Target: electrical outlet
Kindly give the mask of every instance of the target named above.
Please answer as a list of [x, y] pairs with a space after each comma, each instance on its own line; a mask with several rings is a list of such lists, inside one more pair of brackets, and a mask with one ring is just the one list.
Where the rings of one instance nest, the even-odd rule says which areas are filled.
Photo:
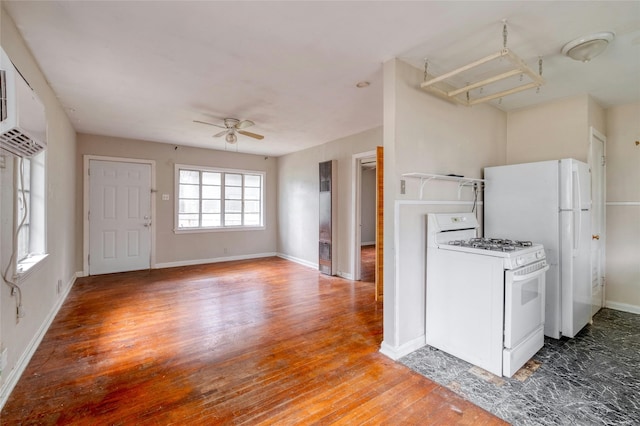
[[57, 282], [57, 293], [59, 294], [62, 290], [62, 281], [60, 278]]

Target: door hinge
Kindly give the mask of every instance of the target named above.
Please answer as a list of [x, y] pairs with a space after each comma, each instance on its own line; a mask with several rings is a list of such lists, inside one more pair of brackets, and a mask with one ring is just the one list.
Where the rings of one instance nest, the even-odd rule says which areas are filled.
[[88, 211], [87, 220], [90, 220], [90, 211]]
[[87, 261], [88, 265], [90, 265], [90, 253], [88, 256], [88, 260]]
[[601, 165], [604, 166], [606, 165], [606, 156], [603, 155], [602, 158]]

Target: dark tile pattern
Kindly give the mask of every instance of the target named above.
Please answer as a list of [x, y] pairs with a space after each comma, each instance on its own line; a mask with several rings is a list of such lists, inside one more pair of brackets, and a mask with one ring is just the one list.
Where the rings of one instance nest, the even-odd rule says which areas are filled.
[[559, 340], [545, 338], [545, 346], [532, 358], [542, 365], [523, 381], [512, 378], [499, 378], [486, 372], [479, 374], [479, 369], [440, 350], [426, 346], [402, 358], [400, 362], [432, 380], [447, 387], [477, 405], [515, 425], [640, 425], [640, 315], [603, 308], [594, 318], [593, 323], [588, 325], [573, 339], [563, 338]]

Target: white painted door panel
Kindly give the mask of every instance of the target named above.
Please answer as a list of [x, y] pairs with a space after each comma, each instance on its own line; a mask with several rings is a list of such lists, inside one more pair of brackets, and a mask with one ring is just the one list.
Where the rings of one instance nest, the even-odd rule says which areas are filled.
[[91, 160], [89, 167], [90, 172], [89, 207], [89, 274], [92, 275], [146, 269], [150, 268], [150, 236], [151, 215], [150, 211], [151, 191], [151, 166], [147, 164], [107, 161]]
[[591, 244], [591, 269], [592, 291], [592, 315], [596, 314], [604, 304], [604, 272], [605, 220], [605, 140], [603, 135], [595, 134], [592, 130], [591, 141], [591, 163], [592, 195], [591, 193], [592, 205]]

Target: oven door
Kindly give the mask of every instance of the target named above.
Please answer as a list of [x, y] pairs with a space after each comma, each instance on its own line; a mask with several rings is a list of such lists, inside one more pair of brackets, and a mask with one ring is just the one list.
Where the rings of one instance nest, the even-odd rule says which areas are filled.
[[545, 273], [549, 268], [545, 259], [518, 269], [505, 271], [505, 302], [504, 333], [504, 347], [508, 349], [514, 348], [544, 324], [545, 310]]

